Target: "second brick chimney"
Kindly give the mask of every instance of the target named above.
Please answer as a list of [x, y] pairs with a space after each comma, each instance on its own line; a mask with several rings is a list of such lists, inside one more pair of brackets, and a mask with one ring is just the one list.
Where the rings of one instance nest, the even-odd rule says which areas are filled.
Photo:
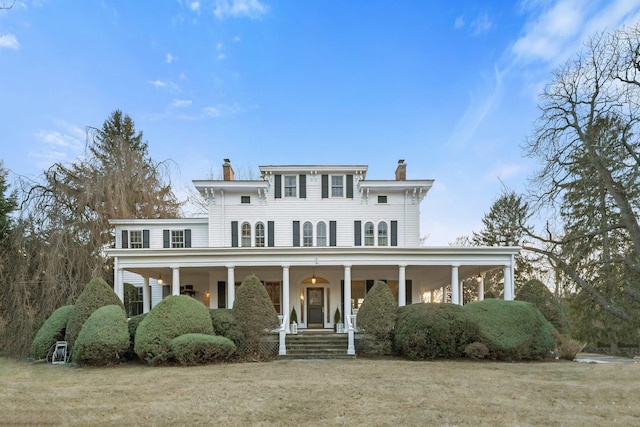
[[230, 181], [234, 180], [234, 171], [232, 167], [231, 168], [230, 159], [224, 159], [223, 170], [223, 180], [226, 181]]
[[402, 159], [398, 161], [398, 164], [395, 173], [395, 179], [398, 181], [406, 181], [406, 164], [405, 164], [403, 159]]

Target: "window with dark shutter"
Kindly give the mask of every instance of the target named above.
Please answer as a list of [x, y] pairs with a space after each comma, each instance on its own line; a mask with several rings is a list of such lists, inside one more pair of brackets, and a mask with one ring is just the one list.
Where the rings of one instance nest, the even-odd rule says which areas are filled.
[[281, 186], [282, 180], [282, 176], [278, 174], [274, 176], [274, 184], [275, 198], [281, 198], [282, 184]]
[[293, 246], [295, 247], [299, 247], [300, 245], [300, 221], [293, 221]]
[[268, 247], [274, 247], [275, 245], [274, 232], [274, 221], [268, 221], [267, 224], [268, 241], [267, 243]]
[[163, 230], [163, 248], [169, 248], [170, 246], [170, 230]]
[[231, 246], [234, 247], [238, 247], [238, 221], [232, 221], [231, 224]]
[[354, 221], [354, 246], [361, 246], [361, 221]]
[[353, 175], [346, 175], [346, 197], [349, 198], [353, 198]]
[[121, 247], [124, 249], [128, 248], [128, 231], [126, 230], [122, 230], [122, 235], [121, 233], [122, 238]]
[[328, 198], [329, 196], [329, 176], [327, 175], [322, 175], [321, 179], [322, 187], [322, 191], [321, 189], [322, 194], [322, 198]]
[[191, 248], [191, 229], [185, 229], [184, 232], [184, 247], [187, 248]]
[[398, 222], [396, 221], [391, 221], [391, 246], [398, 246], [397, 232], [397, 228]]
[[329, 246], [337, 246], [336, 231], [337, 226], [336, 225], [336, 221], [330, 221], [330, 239]]
[[143, 231], [143, 248], [149, 248], [150, 246], [150, 233], [148, 229], [144, 230]]
[[299, 174], [299, 198], [306, 198], [306, 175], [301, 174], [300, 176]]

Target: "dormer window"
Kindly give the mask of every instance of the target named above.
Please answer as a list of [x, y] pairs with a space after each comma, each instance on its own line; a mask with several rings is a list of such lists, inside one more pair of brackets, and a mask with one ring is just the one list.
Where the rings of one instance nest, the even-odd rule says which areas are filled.
[[142, 230], [133, 230], [129, 232], [130, 246], [130, 248], [135, 249], [143, 248]]
[[296, 178], [298, 178], [294, 175], [292, 176], [284, 176], [284, 196], [287, 197], [295, 197], [297, 196], [296, 185]]
[[344, 176], [333, 176], [332, 174], [331, 179], [331, 193], [332, 197], [343, 197], [344, 195]]

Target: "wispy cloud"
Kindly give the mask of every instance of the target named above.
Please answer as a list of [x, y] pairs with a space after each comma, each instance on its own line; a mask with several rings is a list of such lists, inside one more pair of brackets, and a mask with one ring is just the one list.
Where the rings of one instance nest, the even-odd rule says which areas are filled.
[[19, 50], [20, 46], [19, 42], [14, 34], [9, 33], [7, 34], [0, 34], [0, 48], [5, 48], [10, 49]]
[[493, 26], [493, 24], [486, 13], [484, 13], [479, 16], [470, 24], [470, 28], [472, 35], [477, 36], [484, 33], [489, 31]]
[[454, 28], [456, 29], [460, 29], [464, 27], [465, 25], [465, 21], [463, 16], [458, 16], [455, 21], [454, 24]]
[[189, 8], [193, 11], [199, 13], [200, 11], [200, 6], [201, 6], [199, 1], [193, 1], [189, 4]]
[[178, 118], [192, 121], [233, 116], [238, 113], [242, 112], [242, 108], [236, 104], [231, 105], [227, 104], [219, 104], [214, 106], [208, 106], [202, 109], [199, 113], [193, 114], [180, 114]]
[[171, 107], [178, 108], [182, 108], [190, 106], [192, 104], [192, 100], [186, 100], [176, 99], [171, 103]]
[[221, 53], [217, 55], [216, 59], [218, 60], [222, 60], [226, 58], [226, 55], [223, 53]]
[[40, 130], [35, 133], [36, 138], [39, 142], [39, 149], [30, 152], [29, 156], [37, 159], [38, 166], [45, 169], [57, 162], [69, 162], [81, 156], [84, 150], [86, 135], [84, 131], [79, 127], [68, 123], [62, 120], [53, 120], [58, 130]]
[[215, 1], [214, 14], [218, 19], [223, 19], [227, 17], [234, 17], [236, 18], [247, 17], [251, 19], [259, 19], [268, 12], [269, 6], [263, 3], [259, 0], [219, 0]]
[[170, 64], [178, 60], [178, 57], [171, 54], [172, 53], [167, 53], [165, 58], [165, 62], [168, 64]]
[[163, 81], [159, 79], [155, 79], [157, 80], [151, 80], [146, 82], [156, 88], [167, 88], [172, 90], [176, 90], [176, 91], [180, 89], [179, 86], [174, 83], [170, 81]]

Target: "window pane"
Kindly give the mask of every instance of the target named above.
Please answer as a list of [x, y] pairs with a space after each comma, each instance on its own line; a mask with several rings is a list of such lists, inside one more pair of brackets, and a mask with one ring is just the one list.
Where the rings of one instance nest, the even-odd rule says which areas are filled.
[[365, 225], [365, 246], [374, 246], [374, 228], [373, 223], [369, 222], [368, 221]]
[[171, 247], [174, 248], [184, 248], [184, 230], [172, 230], [171, 233]]
[[332, 197], [343, 197], [343, 176], [333, 176], [331, 177], [332, 187]]
[[284, 177], [285, 181], [285, 197], [295, 197], [297, 196], [296, 191], [296, 176], [286, 176]]
[[142, 238], [142, 233], [141, 229], [136, 231], [130, 231], [129, 240], [130, 238], [130, 248], [141, 248], [143, 247]]
[[380, 222], [378, 225], [378, 246], [387, 246], [388, 242], [387, 231], [387, 226], [386, 222]]
[[313, 227], [311, 223], [309, 222], [305, 222], [303, 226], [303, 246], [313, 246]]
[[258, 247], [264, 247], [265, 245], [265, 235], [264, 224], [260, 222], [256, 224], [255, 231], [255, 239], [256, 241], [255, 246]]
[[327, 245], [326, 234], [326, 223], [320, 221], [317, 225], [317, 246], [325, 246]]
[[250, 247], [251, 245], [251, 228], [250, 224], [245, 222], [242, 225], [241, 247]]

